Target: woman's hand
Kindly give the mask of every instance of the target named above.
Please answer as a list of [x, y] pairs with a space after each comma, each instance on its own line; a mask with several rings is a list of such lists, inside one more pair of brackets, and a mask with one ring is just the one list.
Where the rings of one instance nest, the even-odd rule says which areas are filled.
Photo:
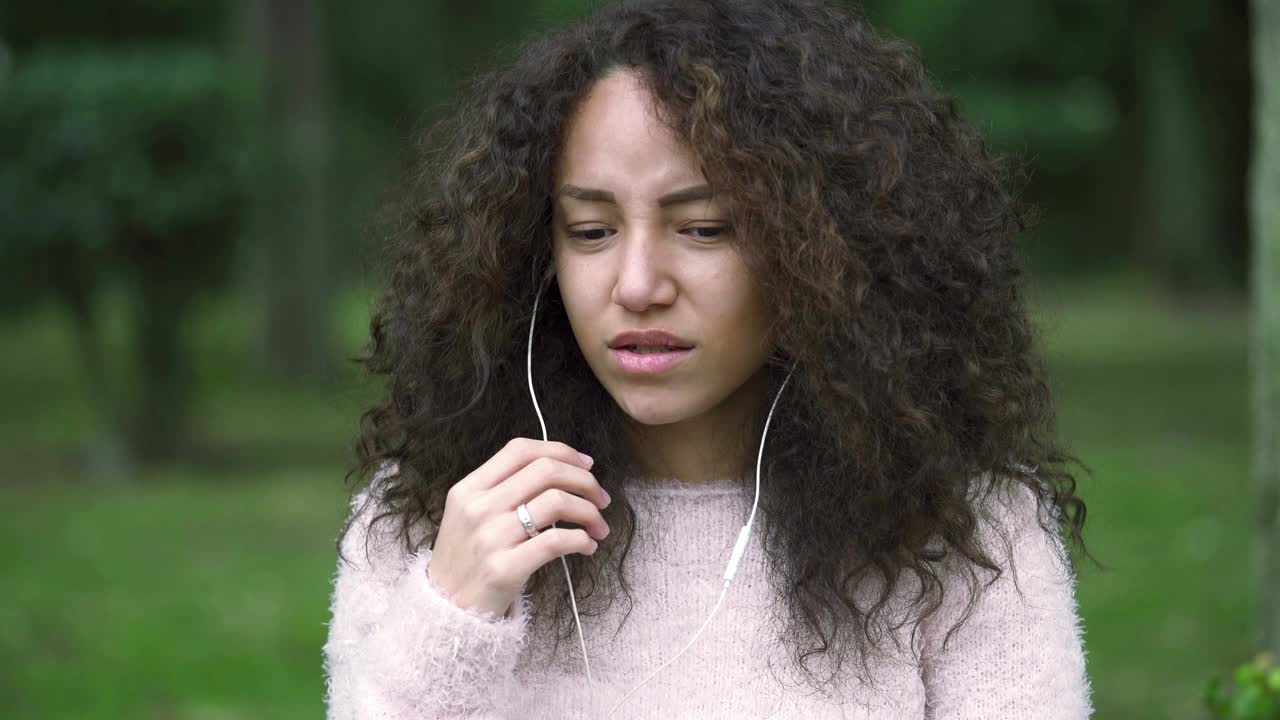
[[[566, 444], [517, 437], [450, 489], [428, 571], [431, 581], [451, 595], [458, 606], [505, 615], [530, 576], [544, 564], [569, 553], [594, 554], [598, 540], [608, 536], [609, 528], [599, 511], [609, 504], [608, 496], [589, 470], [593, 462]], [[523, 502], [540, 533], [530, 539], [515, 510]], [[582, 528], [550, 527], [553, 522], [578, 523]]]

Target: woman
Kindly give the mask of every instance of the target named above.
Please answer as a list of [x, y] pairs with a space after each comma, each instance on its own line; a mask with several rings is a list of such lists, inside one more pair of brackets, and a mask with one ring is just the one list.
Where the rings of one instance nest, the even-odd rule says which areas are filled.
[[949, 99], [932, 88], [913, 49], [876, 33], [861, 17], [820, 1], [657, 0], [612, 5], [525, 48], [513, 65], [486, 75], [428, 143], [364, 363], [387, 380], [387, 397], [363, 416], [355, 476], [371, 482], [355, 496], [342, 534], [326, 658], [329, 718], [477, 717], [1083, 718], [1091, 712], [1073, 564], [1059, 531], [1082, 548], [1085, 507], [1053, 431], [1053, 407], [1024, 302], [1016, 239], [1024, 218], [1001, 169]]

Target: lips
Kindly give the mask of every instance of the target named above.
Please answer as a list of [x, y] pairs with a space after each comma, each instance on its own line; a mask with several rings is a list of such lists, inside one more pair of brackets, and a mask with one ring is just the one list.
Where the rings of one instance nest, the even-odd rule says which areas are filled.
[[636, 352], [623, 348], [610, 349], [610, 354], [618, 367], [625, 373], [636, 376], [653, 375], [664, 373], [683, 363], [693, 353], [692, 349], [672, 350], [653, 353], [644, 353]]
[[648, 329], [637, 331], [626, 331], [615, 336], [609, 343], [609, 348], [618, 349], [630, 347], [646, 347], [684, 349], [693, 348], [693, 343], [669, 331], [661, 329]]

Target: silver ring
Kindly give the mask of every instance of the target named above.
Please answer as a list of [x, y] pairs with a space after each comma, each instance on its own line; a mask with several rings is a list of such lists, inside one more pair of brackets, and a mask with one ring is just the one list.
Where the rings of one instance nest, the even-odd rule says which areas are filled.
[[536, 527], [532, 520], [525, 504], [521, 503], [517, 507], [516, 511], [520, 521], [529, 537], [532, 538], [541, 533]]

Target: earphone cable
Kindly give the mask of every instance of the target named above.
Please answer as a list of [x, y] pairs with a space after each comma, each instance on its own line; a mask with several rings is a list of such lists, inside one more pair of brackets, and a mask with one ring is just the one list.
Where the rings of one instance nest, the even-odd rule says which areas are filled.
[[[624, 701], [646, 683], [687, 651], [709, 625], [718, 612], [734, 578], [749, 541], [758, 505], [760, 492], [762, 458], [768, 430], [777, 403], [795, 368], [793, 363], [772, 402], [763, 430], [757, 457], [755, 497], [747, 523], [741, 528], [723, 577], [723, 586], [719, 597], [711, 612], [696, 633], [682, 649], [633, 688], [611, 708], [606, 718], [610, 717]], [[535, 297], [529, 333], [526, 365], [529, 391], [540, 426], [544, 441], [548, 440], [548, 435], [543, 417], [534, 390], [532, 371], [532, 346], [540, 297], [546, 284], [553, 273], [549, 272]], [[572, 584], [572, 579], [565, 558], [560, 556], [569, 588], [572, 607], [587, 675], [591, 718], [596, 718], [594, 690], [585, 641]], [[559, 527], [553, 522], [552, 527]]]

